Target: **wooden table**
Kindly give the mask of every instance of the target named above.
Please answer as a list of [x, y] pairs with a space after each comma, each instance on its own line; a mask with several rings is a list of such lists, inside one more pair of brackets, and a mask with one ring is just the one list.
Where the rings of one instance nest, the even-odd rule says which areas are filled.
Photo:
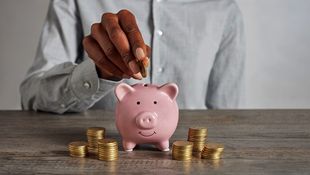
[[190, 162], [171, 160], [171, 152], [161, 152], [149, 146], [142, 146], [129, 153], [120, 150], [119, 160], [115, 162], [106, 162], [97, 160], [93, 158], [73, 158], [68, 156], [67, 145], [70, 141], [81, 140], [86, 140], [85, 132], [88, 127], [97, 126], [102, 126], [106, 128], [108, 137], [115, 138], [120, 141], [119, 135], [115, 128], [113, 112], [98, 111], [88, 111], [84, 113], [59, 115], [43, 113], [16, 111], [0, 111], [0, 174], [108, 174], [159, 174], [163, 175], [170, 174], [294, 174], [310, 174], [310, 110], [238, 110], [180, 111], [180, 121], [177, 129], [171, 140], [186, 139], [188, 128], [192, 126], [208, 126], [209, 141], [219, 142], [225, 145], [223, 157], [220, 161], [207, 160], [195, 158]]

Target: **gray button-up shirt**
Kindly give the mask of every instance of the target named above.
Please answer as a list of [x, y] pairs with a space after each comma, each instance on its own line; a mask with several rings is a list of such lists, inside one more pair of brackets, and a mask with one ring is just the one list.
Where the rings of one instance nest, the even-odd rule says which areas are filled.
[[116, 13], [122, 9], [128, 9], [134, 13], [146, 44], [152, 46], [152, 52], [149, 76], [141, 81], [131, 79], [122, 80], [128, 84], [141, 83], [149, 83], [161, 85], [170, 82], [175, 82], [179, 87], [179, 94], [177, 99], [180, 109], [234, 108], [239, 106], [243, 92], [245, 49], [243, 24], [239, 8], [233, 0], [120, 0], [116, 1], [108, 0], [52, 0], [49, 9], [34, 62], [20, 88], [22, 99], [22, 109], [28, 109], [48, 111], [59, 113], [70, 111], [84, 111], [91, 107], [109, 110], [113, 110], [116, 99], [113, 91], [118, 82], [111, 81], [98, 78], [94, 64], [83, 50], [81, 43], [84, 36], [89, 35], [91, 24], [101, 21], [101, 15], [106, 12]]

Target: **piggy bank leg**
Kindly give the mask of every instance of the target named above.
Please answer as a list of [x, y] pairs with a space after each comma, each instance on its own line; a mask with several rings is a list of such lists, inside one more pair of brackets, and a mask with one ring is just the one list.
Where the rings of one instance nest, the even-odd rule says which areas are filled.
[[123, 141], [123, 147], [124, 151], [129, 151], [127, 152], [133, 151], [133, 149], [136, 145], [137, 144], [129, 141]]
[[166, 141], [160, 142], [155, 146], [160, 150], [163, 151], [169, 151], [169, 140]]

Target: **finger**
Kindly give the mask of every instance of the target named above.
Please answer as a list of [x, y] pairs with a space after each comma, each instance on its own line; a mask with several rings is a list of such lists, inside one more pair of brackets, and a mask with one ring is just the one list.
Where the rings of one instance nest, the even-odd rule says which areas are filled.
[[[98, 68], [98, 66], [96, 66], [96, 69], [99, 75], [99, 77], [104, 78], [111, 78], [114, 77], [112, 78], [116, 77], [111, 73], [105, 70]], [[117, 78], [119, 78], [118, 76]]]
[[106, 30], [111, 41], [122, 57], [125, 61], [127, 63], [133, 59], [135, 58], [131, 56], [130, 49], [130, 48], [128, 40], [125, 34], [119, 25], [118, 21], [118, 17], [114, 14], [110, 13], [104, 13], [102, 17], [102, 21], [101, 23], [104, 29]]
[[119, 22], [121, 27], [125, 33], [129, 41], [131, 48], [134, 53], [135, 57], [140, 60], [142, 60], [147, 56], [146, 54], [147, 52], [145, 44], [141, 33], [138, 27], [135, 17], [130, 11], [126, 10], [120, 10], [117, 15], [119, 19]]
[[121, 70], [128, 75], [130, 75], [130, 77], [133, 73], [129, 68], [116, 49], [110, 39], [106, 31], [102, 26], [101, 24], [95, 23], [97, 24], [93, 24], [91, 28], [91, 35], [98, 43], [102, 49], [109, 60]]
[[141, 75], [139, 67], [136, 62], [134, 57], [131, 52], [128, 40], [125, 34], [121, 28], [118, 23], [118, 19], [116, 15], [111, 13], [105, 13], [102, 17], [102, 21], [101, 23], [107, 32], [110, 39], [113, 44], [118, 51], [121, 56], [124, 60], [129, 66], [129, 67], [134, 74], [134, 78], [142, 79], [142, 75]]
[[94, 39], [90, 36], [88, 36], [84, 38], [83, 43], [84, 48], [88, 55], [95, 63], [99, 68], [104, 70], [110, 73], [115, 76], [120, 77], [121, 77], [125, 74], [123, 72], [116, 67], [113, 63], [108, 60], [98, 43], [97, 43], [95, 39]]

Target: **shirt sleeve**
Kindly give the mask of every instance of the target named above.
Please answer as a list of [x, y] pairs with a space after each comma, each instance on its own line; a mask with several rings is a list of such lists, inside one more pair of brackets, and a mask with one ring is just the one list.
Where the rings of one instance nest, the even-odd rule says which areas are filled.
[[231, 7], [227, 16], [226, 26], [224, 29], [222, 40], [213, 65], [210, 76], [209, 81], [207, 94], [206, 101], [206, 106], [211, 109], [224, 108], [237, 108], [241, 106], [244, 102], [244, 79], [245, 57], [245, 35], [242, 17], [241, 13], [236, 3], [233, 3]]
[[97, 74], [95, 65], [91, 59], [83, 59], [83, 49], [81, 45], [83, 37], [83, 33], [78, 12], [74, 1], [51, 0], [46, 21], [44, 25], [35, 59], [32, 66], [29, 70], [26, 77], [20, 87], [22, 108], [26, 110], [38, 110], [58, 113], [71, 112], [77, 112], [84, 111], [91, 107], [99, 100], [111, 91], [112, 91], [118, 82], [100, 79]]

